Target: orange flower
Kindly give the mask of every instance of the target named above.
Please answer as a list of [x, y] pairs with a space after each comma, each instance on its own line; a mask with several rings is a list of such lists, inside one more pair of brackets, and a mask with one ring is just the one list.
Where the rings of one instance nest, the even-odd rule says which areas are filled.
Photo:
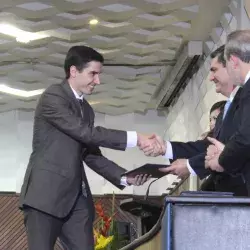
[[103, 239], [110, 238], [110, 233], [112, 236], [113, 230], [113, 222], [112, 222], [116, 213], [114, 212], [115, 208], [114, 203], [114, 194], [113, 196], [112, 207], [111, 214], [109, 211], [108, 215], [106, 215], [107, 211], [105, 210], [104, 212], [104, 208], [102, 203], [101, 200], [100, 200], [95, 203], [95, 208], [97, 216], [98, 214], [99, 220], [98, 225], [94, 232], [95, 232], [95, 243], [96, 249], [102, 249], [102, 247], [97, 243], [101, 243], [99, 239]]
[[99, 212], [103, 211], [102, 205], [100, 203], [96, 203], [98, 204], [95, 204], [95, 208], [97, 212]]

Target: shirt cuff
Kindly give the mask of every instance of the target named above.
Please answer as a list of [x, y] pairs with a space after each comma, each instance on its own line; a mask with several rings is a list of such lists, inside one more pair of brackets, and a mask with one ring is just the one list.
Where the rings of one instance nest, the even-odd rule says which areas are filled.
[[127, 182], [127, 178], [128, 177], [124, 176], [122, 177], [121, 178], [120, 185], [125, 186], [129, 186], [129, 184]]
[[137, 140], [138, 140], [137, 136], [137, 132], [133, 131], [127, 131], [127, 148], [129, 148], [136, 147], [137, 145]]
[[164, 156], [164, 158], [167, 158], [172, 160], [173, 158], [173, 151], [171, 143], [168, 141], [166, 141], [166, 152]]
[[197, 176], [197, 175], [190, 165], [189, 160], [187, 160], [187, 167], [189, 171], [191, 176]]

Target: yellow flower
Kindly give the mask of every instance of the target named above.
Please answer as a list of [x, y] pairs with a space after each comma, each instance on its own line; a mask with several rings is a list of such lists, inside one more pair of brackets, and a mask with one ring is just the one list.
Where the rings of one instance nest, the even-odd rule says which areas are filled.
[[100, 250], [108, 246], [113, 239], [114, 236], [105, 237], [102, 235], [98, 235], [98, 236], [95, 234], [97, 236], [96, 239], [96, 243], [95, 250]]

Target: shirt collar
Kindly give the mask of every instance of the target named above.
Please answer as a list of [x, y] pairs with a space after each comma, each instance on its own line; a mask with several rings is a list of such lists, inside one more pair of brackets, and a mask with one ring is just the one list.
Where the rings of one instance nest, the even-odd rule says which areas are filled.
[[[232, 102], [240, 87], [241, 86], [236, 86], [232, 92], [231, 93], [229, 98], [230, 102]], [[249, 74], [249, 76], [250, 76], [250, 75]]]
[[245, 78], [245, 82], [243, 83], [246, 83], [250, 78], [250, 71], [249, 71], [246, 76]]
[[72, 90], [77, 100], [78, 99], [83, 100], [83, 95], [80, 96], [71, 86], [70, 84], [70, 87]]

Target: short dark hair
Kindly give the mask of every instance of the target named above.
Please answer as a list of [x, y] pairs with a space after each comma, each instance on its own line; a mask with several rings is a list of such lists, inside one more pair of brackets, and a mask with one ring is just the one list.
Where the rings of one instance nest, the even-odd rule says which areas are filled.
[[67, 54], [64, 64], [64, 68], [66, 76], [66, 78], [67, 80], [70, 76], [70, 68], [71, 66], [75, 66], [77, 69], [77, 70], [81, 71], [85, 68], [86, 68], [88, 63], [92, 61], [96, 61], [102, 63], [104, 62], [104, 59], [102, 55], [98, 52], [92, 48], [85, 46], [74, 46], [70, 48]]
[[225, 68], [226, 66], [226, 61], [224, 55], [225, 45], [223, 45], [221, 46], [211, 53], [210, 57], [213, 59], [217, 57], [218, 58], [218, 62], [222, 64]]
[[224, 101], [220, 101], [213, 104], [210, 110], [210, 114], [215, 110], [219, 109], [221, 113], [224, 109], [224, 107], [226, 103], [225, 99]]

